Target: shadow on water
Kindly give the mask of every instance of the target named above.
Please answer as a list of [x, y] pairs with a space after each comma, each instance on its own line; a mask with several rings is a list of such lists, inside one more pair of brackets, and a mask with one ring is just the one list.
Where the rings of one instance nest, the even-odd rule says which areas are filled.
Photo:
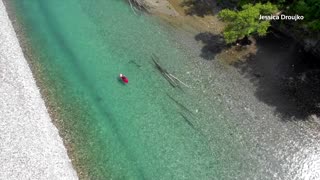
[[208, 0], [184, 0], [181, 4], [181, 6], [186, 8], [186, 9], [185, 13], [188, 15], [196, 15], [202, 17], [206, 16], [207, 15], [212, 15], [218, 12], [216, 1]]
[[[106, 105], [102, 104], [103, 100], [100, 96], [96, 95], [97, 90], [94, 88], [94, 84], [92, 84], [90, 80], [86, 77], [84, 71], [79, 63], [80, 56], [79, 58], [68, 45], [63, 36], [60, 32], [58, 28], [58, 24], [55, 19], [55, 18], [51, 16], [49, 8], [44, 4], [42, 0], [38, 1], [39, 8], [44, 16], [48, 28], [55, 38], [57, 43], [63, 51], [63, 52], [71, 63], [72, 63], [75, 69], [78, 73], [77, 74], [81, 80], [83, 84], [92, 96], [91, 100], [94, 100], [96, 106], [100, 114], [107, 120], [111, 127], [111, 128], [115, 133], [119, 142], [120, 146], [125, 147], [121, 149], [126, 149], [127, 158], [135, 164], [136, 160], [133, 155], [128, 149], [125, 141], [123, 137], [119, 133], [119, 128], [116, 123], [115, 119], [110, 112], [108, 112]], [[140, 178], [145, 179], [143, 170], [139, 166], [135, 166]]]
[[201, 50], [201, 52], [200, 56], [205, 59], [208, 60], [213, 60], [217, 54], [219, 54], [222, 50], [226, 48], [227, 46], [222, 36], [220, 35], [216, 35], [209, 32], [204, 32], [196, 35], [195, 38], [196, 41], [201, 41], [204, 45]]
[[320, 115], [320, 60], [306, 52], [303, 49], [297, 42], [287, 37], [276, 37], [272, 35], [268, 35], [267, 37], [258, 39], [257, 44], [258, 50], [256, 55], [249, 57], [248, 61], [236, 64], [235, 65], [245, 77], [249, 79], [256, 87], [255, 96], [261, 101], [275, 108], [275, 113], [281, 115], [286, 120], [305, 120], [308, 116], [313, 114]]

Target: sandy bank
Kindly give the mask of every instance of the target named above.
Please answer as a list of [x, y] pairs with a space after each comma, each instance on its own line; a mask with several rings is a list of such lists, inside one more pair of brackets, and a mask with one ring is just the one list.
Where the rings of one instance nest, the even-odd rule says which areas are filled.
[[17, 38], [2, 1], [0, 1], [0, 25], [1, 23], [0, 33], [0, 104], [0, 179], [77, 179], [77, 176], [67, 155], [67, 152], [59, 135], [57, 128], [53, 125], [32, 75], [30, 69], [19, 45]]
[[159, 17], [167, 23], [174, 27], [176, 29], [181, 29], [182, 31], [186, 31], [190, 33], [194, 36], [196, 41], [205, 46], [204, 51], [217, 51], [216, 57], [223, 60], [223, 63], [230, 64], [240, 61], [245, 61], [247, 58], [249, 56], [256, 53], [256, 47], [255, 43], [252, 38], [253, 42], [250, 46], [240, 47], [234, 47], [236, 46], [227, 47], [223, 40], [222, 33], [225, 25], [217, 16], [220, 9], [217, 4], [217, 2], [194, 1], [190, 0], [165, 0], [161, 1], [155, 0], [131, 0], [137, 2], [139, 6], [143, 6], [145, 10], [154, 15]]
[[191, 28], [197, 31], [197, 32], [201, 31], [202, 32], [206, 31], [210, 32], [217, 33], [217, 34], [221, 32], [224, 26], [222, 22], [217, 19], [216, 13], [218, 10], [217, 6], [213, 5], [213, 11], [202, 14], [197, 13], [199, 12], [198, 5], [194, 5], [187, 0], [160, 0], [162, 1], [156, 0], [131, 0], [133, 4], [137, 5], [141, 7], [150, 13], [158, 16], [168, 22], [172, 25], [177, 27], [181, 27], [185, 29], [190, 29]]
[[175, 16], [179, 15], [175, 10], [171, 4], [168, 1], [164, 0], [132, 0], [128, 2], [132, 2], [134, 4], [144, 8], [146, 10], [151, 13], [159, 14], [163, 14], [171, 16]]

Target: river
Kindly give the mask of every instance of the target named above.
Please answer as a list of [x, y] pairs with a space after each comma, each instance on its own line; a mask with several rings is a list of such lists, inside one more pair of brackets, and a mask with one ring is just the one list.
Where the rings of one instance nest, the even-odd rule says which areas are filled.
[[[253, 87], [231, 68], [201, 59], [195, 49], [188, 49], [188, 43], [179, 40], [179, 33], [171, 31], [170, 27], [163, 25], [157, 18], [141, 14], [135, 15], [126, 2], [118, 0], [77, 0], [51, 1], [35, 0], [31, 1], [13, 0], [11, 5], [27, 39], [36, 57], [30, 58], [31, 64], [38, 64], [32, 68], [38, 68], [41, 73], [37, 78], [42, 82], [51, 110], [59, 115], [56, 121], [79, 176], [84, 179], [265, 179], [276, 178], [302, 179], [306, 176], [311, 177], [319, 177], [319, 157], [316, 153], [319, 148], [319, 138], [309, 126], [302, 123], [281, 122], [281, 117], [271, 114], [273, 109], [254, 98], [249, 89]], [[155, 67], [151, 59], [153, 54], [159, 57], [159, 61], [168, 71], [192, 87], [172, 88]], [[125, 85], [118, 80], [119, 73], [125, 74], [129, 79], [129, 84]], [[234, 101], [248, 102], [245, 107], [236, 103]], [[236, 90], [246, 92], [246, 95], [237, 94]]]

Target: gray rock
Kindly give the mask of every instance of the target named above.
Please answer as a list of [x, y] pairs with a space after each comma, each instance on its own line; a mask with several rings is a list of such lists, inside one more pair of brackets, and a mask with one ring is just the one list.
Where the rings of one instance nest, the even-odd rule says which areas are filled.
[[52, 123], [44, 103], [26, 60], [19, 45], [19, 43], [2, 1], [0, 1], [0, 95], [0, 179], [10, 180], [41, 179], [46, 179], [59, 180], [63, 179], [67, 180], [78, 179], [77, 175], [72, 165], [57, 129]]

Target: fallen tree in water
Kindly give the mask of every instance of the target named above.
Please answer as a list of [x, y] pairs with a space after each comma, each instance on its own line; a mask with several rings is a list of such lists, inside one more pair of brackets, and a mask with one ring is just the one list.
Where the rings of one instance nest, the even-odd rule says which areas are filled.
[[176, 87], [180, 87], [180, 83], [181, 84], [189, 88], [191, 88], [190, 86], [183, 82], [179, 79], [170, 73], [160, 65], [158, 61], [159, 61], [159, 58], [155, 55], [153, 53], [152, 57], [151, 57], [156, 67], [161, 73], [164, 78], [169, 82], [171, 86]]
[[193, 124], [183, 113], [179, 112], [180, 115], [184, 120], [192, 129], [196, 130]]
[[179, 102], [167, 93], [167, 95], [174, 103], [175, 101], [175, 104], [183, 110], [191, 114], [191, 115], [195, 115], [194, 112], [193, 112], [188, 108], [184, 105]]
[[143, 0], [127, 0], [134, 12], [135, 13], [136, 13], [135, 11], [137, 7], [139, 10], [147, 11], [147, 9], [146, 5]]

